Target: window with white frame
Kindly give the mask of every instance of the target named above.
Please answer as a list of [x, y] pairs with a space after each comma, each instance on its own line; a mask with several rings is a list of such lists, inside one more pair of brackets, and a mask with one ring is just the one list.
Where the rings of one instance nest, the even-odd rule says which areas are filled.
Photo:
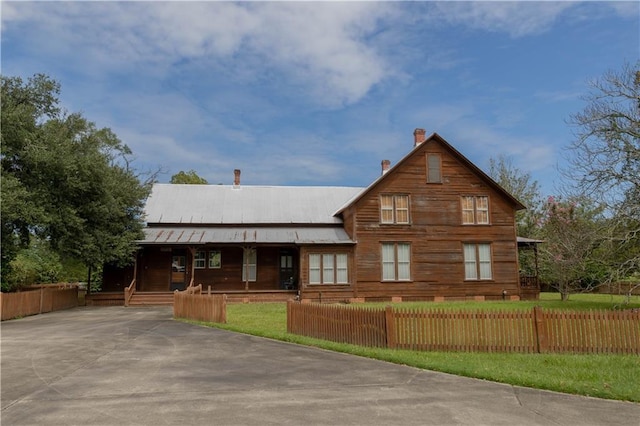
[[242, 281], [256, 281], [257, 271], [257, 252], [255, 248], [244, 249], [243, 254]]
[[407, 281], [411, 279], [410, 255], [411, 247], [409, 243], [382, 243], [382, 281]]
[[463, 244], [465, 272], [465, 280], [492, 280], [491, 244], [486, 243], [474, 244], [467, 243]]
[[194, 268], [197, 269], [204, 269], [206, 265], [206, 252], [201, 250], [197, 250], [195, 253], [194, 258]]
[[309, 284], [348, 284], [348, 257], [346, 253], [325, 253], [323, 254], [313, 253], [309, 255]]
[[208, 263], [208, 267], [211, 269], [217, 269], [221, 268], [221, 251], [217, 250], [213, 251], [209, 251]]
[[462, 210], [462, 224], [489, 224], [489, 196], [463, 196], [461, 200]]
[[381, 223], [388, 224], [409, 224], [409, 196], [402, 194], [384, 194], [380, 196], [381, 216]]

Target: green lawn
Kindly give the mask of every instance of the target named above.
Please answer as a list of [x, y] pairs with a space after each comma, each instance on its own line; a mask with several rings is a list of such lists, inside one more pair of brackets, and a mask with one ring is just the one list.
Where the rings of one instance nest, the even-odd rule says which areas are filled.
[[[286, 333], [286, 304], [280, 303], [265, 304], [232, 304], [227, 307], [227, 324], [205, 324], [214, 327], [352, 354], [432, 370], [523, 386], [604, 398], [640, 402], [640, 357], [633, 355], [581, 355], [432, 352], [371, 348], [335, 343]], [[542, 293], [540, 301], [532, 302], [501, 301], [497, 302], [479, 302], [405, 303], [401, 306], [454, 309], [529, 309], [536, 305], [551, 309], [616, 309], [623, 303], [623, 297], [606, 295], [572, 295], [569, 301], [561, 302], [558, 294]], [[640, 296], [634, 296], [630, 304], [623, 307], [640, 308]]]

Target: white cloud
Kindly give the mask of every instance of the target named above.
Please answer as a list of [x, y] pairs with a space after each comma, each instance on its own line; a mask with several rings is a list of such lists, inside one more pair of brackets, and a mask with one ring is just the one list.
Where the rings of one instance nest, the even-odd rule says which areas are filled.
[[572, 2], [549, 1], [533, 2], [471, 1], [473, 2], [433, 2], [437, 17], [450, 23], [462, 25], [481, 30], [500, 32], [505, 32], [515, 37], [541, 33], [549, 29], [564, 11], [576, 5]]
[[289, 80], [300, 85], [321, 104], [338, 105], [357, 102], [374, 86], [392, 73], [392, 67], [366, 38], [377, 29], [377, 20], [384, 17], [388, 6], [377, 3], [235, 3], [221, 2], [57, 3], [3, 4], [3, 27], [23, 24], [44, 34], [45, 45], [32, 47], [45, 54], [66, 56], [73, 51], [77, 62], [84, 61], [81, 68], [85, 72], [105, 71], [122, 72], [140, 65], [152, 65], [148, 72], [161, 75], [177, 63], [194, 59], [202, 60], [234, 70], [246, 70], [242, 63], [263, 64], [252, 71], [254, 79], [262, 78], [261, 74], [271, 69], [285, 74]]

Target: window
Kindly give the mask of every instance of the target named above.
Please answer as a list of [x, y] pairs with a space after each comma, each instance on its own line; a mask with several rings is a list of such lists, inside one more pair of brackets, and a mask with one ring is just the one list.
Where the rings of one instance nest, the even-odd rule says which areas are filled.
[[221, 251], [209, 251], [208, 266], [211, 269], [217, 269], [221, 268]]
[[442, 183], [441, 162], [441, 158], [440, 154], [436, 153], [429, 153], [426, 155], [427, 159], [427, 183]]
[[381, 195], [380, 199], [381, 211], [381, 223], [390, 224], [409, 224], [409, 195]]
[[492, 279], [491, 252], [490, 244], [483, 243], [483, 244], [463, 244], [465, 271], [465, 280], [488, 280]]
[[382, 243], [382, 281], [407, 281], [411, 279], [410, 268], [410, 244], [406, 243]]
[[462, 205], [462, 218], [463, 224], [489, 224], [489, 200], [488, 196], [463, 196], [461, 201]]
[[324, 254], [309, 254], [309, 284], [348, 284], [348, 257], [346, 253], [339, 253], [335, 254], [329, 253]]
[[257, 254], [256, 249], [244, 249], [243, 256], [242, 279], [244, 281], [256, 281], [257, 269]]
[[197, 269], [203, 269], [205, 268], [206, 260], [206, 252], [204, 251], [198, 250], [195, 252], [194, 261], [194, 268]]

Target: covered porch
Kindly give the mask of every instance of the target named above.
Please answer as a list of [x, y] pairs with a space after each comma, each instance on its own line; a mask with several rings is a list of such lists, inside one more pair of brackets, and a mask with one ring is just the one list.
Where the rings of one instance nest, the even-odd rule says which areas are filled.
[[200, 285], [213, 292], [248, 292], [259, 291], [296, 290], [298, 285], [298, 248], [294, 245], [226, 245], [204, 244], [197, 246], [153, 246], [143, 247], [139, 250], [135, 266], [135, 290], [139, 292], [168, 292], [185, 290], [189, 286]]
[[540, 292], [539, 271], [538, 244], [542, 243], [545, 241], [521, 237], [517, 237], [518, 252], [520, 269], [519, 273], [520, 291], [520, 296], [522, 300], [538, 300]]
[[150, 304], [154, 300], [159, 304], [169, 304], [173, 291], [201, 285], [204, 292], [227, 295], [230, 301], [248, 302], [255, 301], [285, 301], [299, 296], [301, 258], [305, 246], [318, 244], [331, 245], [339, 244], [352, 246], [352, 242], [342, 228], [335, 226], [320, 226], [311, 228], [277, 227], [199, 227], [191, 228], [169, 227], [150, 227], [145, 230], [145, 239], [141, 241], [134, 264], [126, 269], [105, 270], [103, 291], [123, 291], [125, 305], [131, 303]]

